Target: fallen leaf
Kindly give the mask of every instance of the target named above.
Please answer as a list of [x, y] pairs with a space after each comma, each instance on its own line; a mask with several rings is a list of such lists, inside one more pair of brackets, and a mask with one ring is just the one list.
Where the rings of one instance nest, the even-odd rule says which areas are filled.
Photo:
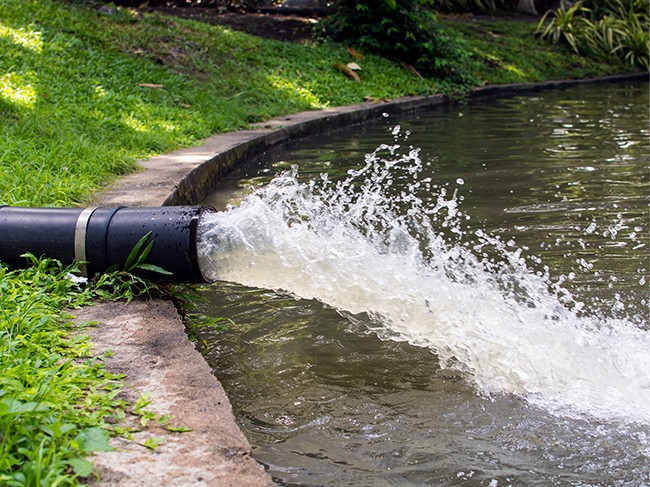
[[424, 77], [412, 66], [405, 62], [402, 62], [402, 65], [410, 72], [416, 76], [421, 79], [424, 79]]
[[389, 102], [392, 101], [388, 98], [377, 98], [369, 96], [365, 96], [364, 99], [364, 101], [374, 103]]
[[186, 103], [182, 103], [181, 106], [181, 107], [186, 108], [190, 108], [191, 106], [191, 105]]
[[361, 70], [361, 68], [357, 63], [351, 62], [346, 65], [348, 68], [354, 71]]
[[163, 88], [163, 85], [161, 84], [149, 83], [141, 83], [137, 86], [143, 87], [155, 89], [159, 89]]
[[348, 50], [349, 54], [359, 61], [361, 61], [363, 60], [363, 56], [361, 53], [350, 47], [346, 50]]
[[347, 66], [341, 63], [337, 63], [336, 65], [335, 63], [335, 68], [342, 72], [342, 73], [358, 82], [360, 82], [360, 78], [358, 74]]

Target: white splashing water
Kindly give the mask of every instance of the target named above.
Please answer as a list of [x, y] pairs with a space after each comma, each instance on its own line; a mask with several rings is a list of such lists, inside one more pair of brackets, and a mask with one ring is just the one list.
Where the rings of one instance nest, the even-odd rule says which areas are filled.
[[422, 165], [417, 149], [400, 156], [397, 146], [383, 146], [366, 157], [365, 166], [336, 184], [323, 175], [319, 181], [300, 183], [294, 170], [277, 176], [269, 185], [253, 192], [236, 207], [212, 215], [200, 224], [202, 269], [213, 279], [231, 281], [251, 286], [287, 291], [301, 298], [314, 298], [348, 313], [368, 313], [376, 324], [375, 332], [385, 339], [405, 340], [417, 346], [428, 347], [437, 354], [443, 366], [459, 369], [484, 393], [515, 393], [558, 414], [588, 414], [601, 418], [650, 424], [650, 333], [626, 319], [593, 316], [565, 290], [551, 283], [547, 271], [532, 271], [517, 248], [479, 230], [470, 236], [462, 228], [464, 217], [458, 207], [457, 196], [440, 187], [432, 199], [433, 184], [428, 178], [420, 179]]

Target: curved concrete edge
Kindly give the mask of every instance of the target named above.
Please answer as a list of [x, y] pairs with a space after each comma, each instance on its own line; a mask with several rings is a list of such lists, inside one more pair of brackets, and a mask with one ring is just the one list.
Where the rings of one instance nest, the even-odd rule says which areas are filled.
[[385, 113], [393, 114], [424, 109], [448, 102], [447, 98], [441, 95], [403, 98], [388, 102], [369, 103], [298, 113], [251, 125], [251, 129], [215, 135], [207, 138], [201, 146], [182, 149], [139, 162], [142, 170], [121, 178], [108, 189], [97, 194], [93, 203], [106, 206], [115, 205], [150, 206], [196, 204], [204, 199], [218, 183], [238, 162], [261, 154], [275, 146], [290, 140], [325, 132], [340, 127], [364, 122]]
[[[142, 170], [122, 178], [108, 189], [99, 193], [94, 203], [107, 206], [114, 205], [148, 206], [196, 204], [204, 199], [229, 171], [241, 161], [253, 158], [285, 142], [322, 133], [346, 126], [362, 123], [387, 113], [393, 115], [422, 110], [452, 102], [448, 97], [441, 95], [406, 97], [387, 102], [369, 103], [298, 113], [251, 125], [251, 129], [215, 135], [207, 138], [201, 146], [182, 149], [139, 162]], [[616, 83], [630, 81], [649, 81], [649, 74], [645, 72], [589, 79], [566, 80], [524, 84], [490, 85], [476, 89], [469, 94], [469, 100], [474, 100], [517, 95], [584, 84], [603, 83]]]
[[579, 85], [617, 83], [650, 81], [650, 72], [635, 73], [595, 78], [576, 79], [549, 81], [536, 83], [520, 84], [486, 85], [473, 91], [469, 96], [472, 100], [532, 93], [546, 90], [567, 88]]
[[[118, 443], [115, 452], [99, 452], [94, 459], [99, 477], [97, 485], [119, 487], [173, 485], [238, 486], [263, 486], [273, 484], [251, 457], [251, 446], [237, 426], [229, 401], [218, 380], [186, 335], [184, 324], [171, 304], [154, 301], [140, 301], [128, 304], [106, 303], [76, 311], [77, 321], [95, 321], [99, 325], [89, 330], [97, 355], [113, 351], [105, 360], [108, 370], [125, 374], [125, 381], [139, 394], [149, 393], [159, 414], [171, 414], [180, 420], [181, 426], [190, 426], [194, 432], [174, 436], [158, 431], [168, 442], [153, 453], [138, 445]], [[383, 113], [396, 114], [428, 108], [450, 102], [445, 96], [407, 98], [384, 103], [365, 104], [297, 114], [279, 118], [260, 124], [255, 129], [211, 136], [201, 146], [179, 150], [141, 162], [142, 170], [122, 178], [105, 191], [97, 194], [95, 204], [103, 205], [159, 206], [163, 204], [195, 204], [201, 201], [238, 162], [262, 153], [283, 142], [366, 121]], [[648, 72], [614, 77], [529, 84], [487, 86], [474, 91], [468, 99], [510, 96], [586, 83], [648, 81]], [[128, 398], [133, 404], [137, 396]]]

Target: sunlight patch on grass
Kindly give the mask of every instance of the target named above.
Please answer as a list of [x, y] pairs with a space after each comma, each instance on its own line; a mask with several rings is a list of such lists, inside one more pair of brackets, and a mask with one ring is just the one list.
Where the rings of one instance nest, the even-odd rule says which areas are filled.
[[508, 64], [504, 66], [505, 70], [516, 75], [517, 76], [522, 79], [525, 79], [527, 75], [526, 74], [525, 72], [520, 69], [516, 66], [511, 64]]
[[274, 89], [281, 91], [292, 97], [296, 97], [300, 100], [308, 105], [310, 109], [320, 109], [325, 108], [325, 106], [316, 95], [306, 88], [288, 79], [282, 77], [276, 74], [272, 74], [268, 76], [269, 81]]
[[99, 99], [104, 98], [108, 96], [108, 91], [107, 93], [106, 89], [102, 86], [99, 85], [95, 87], [95, 94]]
[[0, 37], [6, 38], [13, 43], [37, 53], [42, 52], [43, 47], [42, 34], [38, 31], [34, 31], [23, 28], [16, 29], [5, 25], [0, 22]]
[[485, 61], [499, 67], [499, 69], [503, 70], [513, 75], [517, 78], [521, 80], [525, 80], [528, 75], [525, 71], [521, 69], [516, 65], [505, 61], [500, 57], [493, 53], [484, 53]]
[[0, 98], [7, 102], [26, 108], [33, 108], [37, 97], [37, 92], [31, 84], [27, 81], [26, 76], [15, 73], [6, 73], [0, 77]]
[[137, 118], [132, 114], [123, 117], [122, 121], [125, 125], [134, 130], [142, 133], [150, 131], [150, 127], [145, 123]]

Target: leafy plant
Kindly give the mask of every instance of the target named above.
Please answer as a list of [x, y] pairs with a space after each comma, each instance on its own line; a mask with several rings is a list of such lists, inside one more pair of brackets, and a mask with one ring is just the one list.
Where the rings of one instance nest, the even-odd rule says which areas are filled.
[[[96, 294], [92, 286], [81, 288], [69, 275], [80, 273], [77, 266], [64, 267], [54, 259], [39, 259], [27, 254], [32, 266], [12, 272], [0, 263], [0, 484], [9, 486], [40, 485], [79, 485], [82, 479], [92, 474], [92, 463], [86, 458], [94, 452], [110, 450], [109, 439], [111, 435], [130, 436], [130, 431], [118, 424], [129, 412], [139, 418], [142, 428], [150, 421], [156, 421], [169, 431], [182, 432], [189, 428], [168, 425], [169, 417], [154, 413], [147, 408], [151, 402], [148, 395], [143, 395], [131, 406], [118, 396], [124, 386], [119, 375], [112, 374], [104, 368], [103, 357], [93, 357], [89, 339], [71, 331], [67, 309], [87, 304]], [[150, 250], [146, 235], [135, 246], [124, 267], [130, 271], [141, 269]], [[142, 446], [154, 448], [161, 443], [154, 438]], [[120, 296], [121, 290], [110, 294]]]
[[556, 10], [546, 12], [538, 24], [537, 32], [540, 37], [555, 43], [565, 43], [575, 52], [606, 59], [614, 57], [647, 70], [650, 47], [650, 24], [648, 14], [649, 0], [608, 0], [601, 2], [579, 0], [567, 9], [564, 3]]
[[116, 397], [120, 390], [119, 377], [108, 372], [100, 360], [91, 359], [89, 339], [70, 334], [65, 309], [85, 304], [91, 296], [66, 276], [79, 270], [74, 267], [64, 268], [58, 261], [29, 257], [33, 265], [27, 269], [11, 271], [0, 265], [0, 484], [9, 486], [28, 485], [77, 485], [80, 478], [90, 474], [92, 467], [85, 457], [93, 452], [108, 449], [108, 419], [122, 417], [125, 404]]
[[564, 2], [555, 10], [550, 10], [545, 13], [538, 24], [537, 32], [541, 38], [549, 40], [554, 43], [565, 42], [571, 47], [574, 52], [579, 53], [578, 45], [579, 31], [584, 18], [582, 15], [590, 10], [583, 5], [583, 0], [578, 0], [567, 8]]
[[140, 276], [137, 271], [145, 271], [165, 275], [171, 275], [171, 273], [155, 265], [145, 262], [155, 242], [149, 240], [151, 231], [141, 237], [130, 252], [122, 268], [116, 264], [112, 266], [96, 280], [93, 286], [93, 292], [99, 296], [110, 300], [124, 299], [128, 302], [137, 297], [145, 295], [150, 296], [163, 294], [158, 284], [151, 280]]
[[155, 450], [157, 448], [162, 444], [166, 441], [165, 440], [161, 438], [151, 437], [152, 438], [148, 438], [141, 444], [145, 447], [151, 450]]
[[647, 70], [650, 68], [650, 61], [649, 57], [650, 49], [650, 37], [648, 34], [648, 21], [642, 22], [641, 17], [635, 17], [635, 19], [628, 22], [621, 43], [620, 55], [622, 55], [624, 61], [630, 64], [639, 66]]

